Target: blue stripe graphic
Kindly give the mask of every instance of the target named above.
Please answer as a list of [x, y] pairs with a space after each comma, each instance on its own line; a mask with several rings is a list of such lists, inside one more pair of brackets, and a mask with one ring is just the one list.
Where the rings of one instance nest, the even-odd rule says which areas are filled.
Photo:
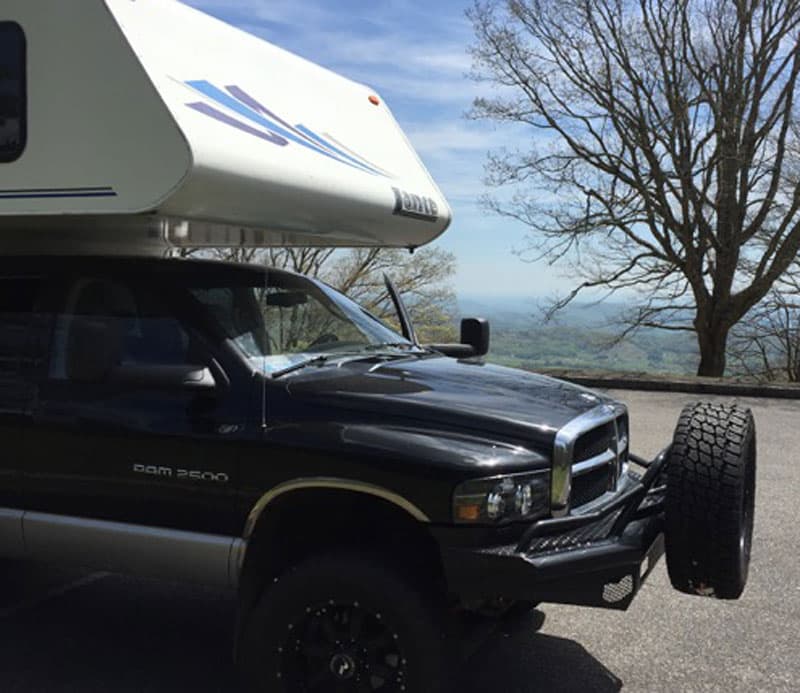
[[118, 194], [109, 186], [93, 186], [91, 187], [37, 188], [29, 188], [0, 190], [0, 199], [26, 199], [49, 198], [81, 198], [114, 197]]
[[8, 194], [0, 193], [0, 199], [18, 199], [41, 198], [85, 198], [108, 197], [117, 197], [117, 192], [98, 192], [94, 193], [35, 193], [13, 194]]
[[375, 174], [381, 174], [376, 169], [350, 155], [331, 144], [302, 124], [296, 124], [296, 129], [337, 154], [342, 157], [363, 168]]

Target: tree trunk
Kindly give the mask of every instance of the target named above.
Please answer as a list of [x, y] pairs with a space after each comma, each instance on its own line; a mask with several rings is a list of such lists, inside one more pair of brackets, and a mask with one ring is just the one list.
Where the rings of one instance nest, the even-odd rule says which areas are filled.
[[722, 377], [725, 371], [726, 363], [726, 349], [730, 326], [722, 323], [711, 324], [697, 330], [697, 335], [700, 354], [700, 361], [697, 373], [698, 376], [715, 377]]

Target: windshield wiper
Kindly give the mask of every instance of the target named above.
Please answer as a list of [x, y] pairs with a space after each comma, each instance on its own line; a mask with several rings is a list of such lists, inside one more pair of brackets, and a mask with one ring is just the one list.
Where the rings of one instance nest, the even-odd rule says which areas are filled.
[[328, 361], [333, 354], [329, 355], [321, 354], [323, 355], [316, 356], [307, 360], [298, 362], [281, 369], [271, 372], [271, 378], [277, 378], [287, 374], [304, 368], [311, 365], [318, 364], [322, 364]]
[[365, 350], [376, 351], [387, 348], [393, 348], [402, 349], [405, 351], [426, 352], [427, 349], [408, 342], [386, 342], [384, 343], [372, 344], [365, 346]]
[[433, 352], [429, 349], [405, 342], [390, 343], [385, 343], [365, 345], [362, 351], [332, 352], [327, 354], [321, 354], [312, 358], [292, 364], [281, 369], [271, 372], [271, 378], [278, 378], [289, 373], [299, 370], [311, 365], [320, 365], [325, 363], [332, 359], [350, 356], [355, 358], [364, 357], [364, 351], [374, 352], [384, 349], [397, 348], [415, 355], [421, 355]]

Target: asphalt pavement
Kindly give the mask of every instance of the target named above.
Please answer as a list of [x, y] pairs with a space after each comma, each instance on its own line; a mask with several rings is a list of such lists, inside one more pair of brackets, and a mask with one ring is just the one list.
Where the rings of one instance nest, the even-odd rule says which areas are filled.
[[[800, 400], [740, 399], [753, 409], [757, 422], [759, 466], [753, 561], [747, 590], [739, 601], [726, 602], [682, 595], [671, 589], [662, 560], [627, 613], [547, 604], [508, 634], [495, 634], [480, 647], [462, 669], [457, 689], [461, 693], [531, 693], [535, 691], [763, 691], [800, 690], [800, 567], [797, 554], [800, 488]], [[236, 599], [231, 592], [103, 574], [0, 561], [0, 689], [3, 693], [132, 692], [173, 693], [180, 690], [201, 693], [236, 691], [231, 651]], [[669, 393], [614, 391], [631, 409], [633, 451], [650, 457], [668, 442], [681, 407], [698, 396]]]

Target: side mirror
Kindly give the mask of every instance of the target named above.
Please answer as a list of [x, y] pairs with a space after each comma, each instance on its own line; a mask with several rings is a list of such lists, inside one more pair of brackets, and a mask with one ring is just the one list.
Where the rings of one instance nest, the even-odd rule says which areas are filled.
[[488, 320], [481, 318], [466, 318], [461, 320], [461, 334], [460, 343], [434, 344], [425, 345], [453, 358], [466, 358], [483, 356], [488, 353], [490, 340], [490, 329]]
[[213, 390], [218, 385], [210, 369], [201, 365], [167, 364], [122, 364], [112, 369], [111, 378], [116, 383], [152, 388], [172, 390]]
[[488, 353], [490, 344], [490, 326], [487, 319], [479, 318], [464, 318], [461, 322], [461, 335], [460, 339], [461, 343], [471, 346], [474, 350], [474, 356], [483, 356]]

